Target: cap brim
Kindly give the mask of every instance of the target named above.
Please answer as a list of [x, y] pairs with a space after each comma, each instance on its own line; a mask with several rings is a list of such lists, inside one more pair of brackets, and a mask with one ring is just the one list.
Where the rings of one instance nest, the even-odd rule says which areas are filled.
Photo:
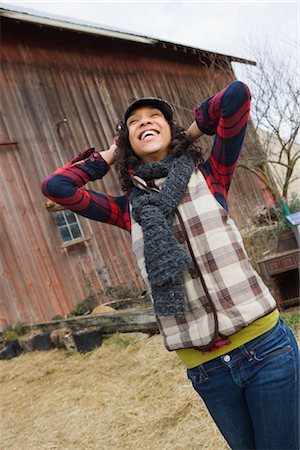
[[153, 106], [154, 107], [160, 110], [168, 121], [172, 120], [173, 116], [173, 108], [171, 104], [170, 104], [166, 101], [162, 99], [154, 97], [143, 97], [134, 101], [130, 104], [125, 112], [124, 117], [125, 124], [126, 123], [128, 119], [133, 112], [140, 107], [147, 105]]

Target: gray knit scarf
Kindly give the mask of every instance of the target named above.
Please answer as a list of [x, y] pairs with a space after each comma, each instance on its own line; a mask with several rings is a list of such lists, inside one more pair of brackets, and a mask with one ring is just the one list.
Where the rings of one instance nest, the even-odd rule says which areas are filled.
[[191, 263], [190, 258], [175, 238], [172, 231], [172, 222], [176, 208], [181, 200], [195, 165], [194, 159], [185, 154], [177, 158], [168, 157], [158, 163], [142, 163], [133, 173], [147, 182], [161, 178], [166, 177], [165, 184], [159, 193], [154, 192], [150, 193], [137, 187], [133, 188], [130, 194], [130, 200], [132, 207], [132, 214], [135, 221], [142, 227], [144, 244], [144, 253], [146, 268], [151, 287], [155, 313], [160, 316], [183, 316], [185, 311], [184, 300], [183, 273]]

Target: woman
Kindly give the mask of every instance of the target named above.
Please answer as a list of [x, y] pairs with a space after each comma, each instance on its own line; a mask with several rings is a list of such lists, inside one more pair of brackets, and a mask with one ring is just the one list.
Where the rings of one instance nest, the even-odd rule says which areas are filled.
[[[133, 249], [143, 277], [152, 295], [157, 322], [166, 348], [177, 353], [187, 368], [187, 374], [231, 448], [236, 449], [298, 449], [298, 382], [299, 360], [296, 342], [289, 329], [279, 316], [275, 301], [258, 275], [250, 265], [239, 233], [234, 223], [227, 215], [227, 195], [241, 149], [250, 112], [250, 94], [246, 85], [236, 80], [230, 85], [195, 108], [195, 120], [185, 133], [173, 120], [173, 108], [167, 101], [155, 98], [141, 98], [129, 105], [119, 126], [117, 141], [107, 151], [99, 152], [91, 148], [45, 179], [43, 183], [43, 193], [52, 200], [86, 217], [118, 226], [131, 232]], [[117, 166], [125, 195], [116, 197], [81, 188], [87, 182], [102, 178], [114, 162]], [[202, 134], [215, 135], [211, 153], [205, 163], [193, 143]]]

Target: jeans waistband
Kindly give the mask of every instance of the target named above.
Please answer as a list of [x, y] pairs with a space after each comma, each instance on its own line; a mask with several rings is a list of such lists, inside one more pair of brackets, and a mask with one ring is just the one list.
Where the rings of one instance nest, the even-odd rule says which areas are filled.
[[[226, 361], [226, 357], [230, 356], [230, 360], [232, 364], [238, 361], [240, 358], [245, 357], [249, 358], [251, 356], [249, 351], [254, 349], [259, 351], [260, 346], [264, 345], [269, 339], [272, 339], [273, 335], [281, 328], [284, 323], [280, 317], [276, 324], [268, 331], [259, 336], [252, 340], [231, 351], [226, 354], [207, 362], [203, 364], [203, 367], [212, 370], [219, 367], [224, 365], [224, 361]], [[187, 370], [192, 370], [191, 368]]]

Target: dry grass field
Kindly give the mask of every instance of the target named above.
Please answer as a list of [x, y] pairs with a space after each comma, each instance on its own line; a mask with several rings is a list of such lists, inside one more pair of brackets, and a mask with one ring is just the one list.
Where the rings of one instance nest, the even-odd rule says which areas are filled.
[[201, 400], [194, 391], [186, 378], [185, 369], [176, 355], [165, 350], [159, 336], [154, 336], [146, 340], [139, 340], [127, 335], [116, 335], [108, 340], [99, 348], [87, 354], [69, 353], [63, 350], [55, 350], [44, 352], [23, 353], [18, 357], [8, 361], [0, 361], [1, 409], [1, 450], [83, 450], [87, 449], [116, 450], [177, 450], [181, 449], [202, 450], [207, 449], [224, 450], [228, 447], [209, 416]]
[[[208, 414], [204, 405], [186, 378], [185, 369], [175, 353], [165, 351], [160, 336], [155, 336], [143, 341], [138, 335], [116, 334], [105, 341], [101, 347], [89, 353], [83, 354], [61, 350], [25, 353], [9, 361], [0, 361], [0, 393], [1, 425], [0, 450], [7, 450], [181, 450], [185, 449], [196, 450], [228, 450], [228, 447]], [[294, 308], [283, 314], [284, 318], [299, 338], [299, 308]]]

